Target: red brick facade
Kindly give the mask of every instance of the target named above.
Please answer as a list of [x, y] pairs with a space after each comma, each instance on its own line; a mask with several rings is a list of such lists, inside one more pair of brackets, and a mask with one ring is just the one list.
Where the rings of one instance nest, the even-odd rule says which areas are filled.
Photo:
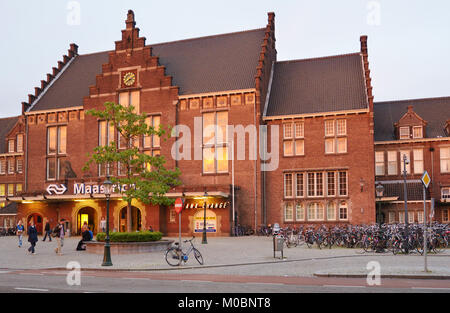
[[[115, 50], [79, 56], [77, 46], [72, 44], [68, 53], [53, 71], [23, 106], [23, 121], [9, 135], [24, 134], [24, 154], [16, 156], [25, 158], [23, 173], [7, 180], [23, 184], [23, 193], [10, 200], [18, 203], [18, 218], [28, 221], [32, 217], [38, 220], [40, 230], [48, 220], [52, 226], [63, 217], [71, 233], [78, 233], [85, 220], [95, 232], [101, 231], [100, 222], [106, 215], [106, 200], [99, 187], [105, 179], [105, 172], [93, 164], [87, 172], [82, 170], [92, 152], [101, 140], [101, 121], [84, 113], [91, 109], [102, 110], [105, 102], [137, 104], [139, 112], [145, 112], [153, 122], [165, 126], [185, 125], [191, 133], [188, 145], [176, 146], [187, 134], [183, 132], [159, 143], [147, 145], [141, 140], [138, 148], [143, 152], [164, 156], [167, 169], [180, 168], [182, 184], [169, 192], [169, 198], [185, 197], [181, 223], [183, 236], [199, 233], [206, 212], [211, 235], [230, 235], [234, 223], [257, 229], [262, 224], [279, 223], [283, 225], [316, 224], [365, 224], [375, 222], [375, 150], [384, 149], [384, 145], [374, 145], [374, 107], [367, 53], [367, 37], [361, 37], [361, 51], [347, 57], [331, 57], [338, 62], [349, 62], [356, 73], [355, 83], [360, 99], [353, 95], [354, 107], [340, 103], [333, 109], [323, 108], [307, 112], [266, 115], [268, 105], [274, 105], [272, 82], [278, 66], [275, 45], [275, 15], [270, 12], [267, 27], [257, 30], [156, 45], [147, 45], [135, 25], [134, 13], [129, 11], [121, 40], [115, 42]], [[222, 76], [204, 71], [201, 78], [189, 73], [183, 63], [178, 72], [171, 72], [174, 65], [167, 61], [168, 55], [177, 53], [167, 47], [182, 44], [189, 48], [202, 40], [223, 41], [237, 51], [247, 51], [248, 39], [259, 35], [256, 58], [242, 65], [255, 64], [244, 77]], [[110, 228], [117, 231], [126, 231], [128, 213], [132, 216], [132, 230], [154, 229], [169, 235], [178, 234], [178, 216], [173, 208], [133, 202], [131, 212], [126, 210], [126, 204], [117, 193], [112, 196], [110, 207]], [[220, 117], [229, 125], [254, 128], [256, 137], [245, 134], [245, 160], [237, 159], [240, 150], [238, 134], [228, 134], [227, 140], [211, 147], [202, 142], [204, 120]], [[275, 153], [271, 142], [275, 127], [279, 127], [278, 147], [279, 163], [274, 171], [263, 171], [261, 156], [258, 149], [255, 158], [251, 158], [250, 139], [260, 148], [261, 126], [268, 126], [268, 152]], [[229, 151], [225, 163], [208, 164], [203, 157], [205, 151]], [[291, 124], [294, 131], [297, 124], [302, 124], [302, 134], [285, 137], [285, 124]], [[292, 150], [301, 140], [302, 152], [285, 155], [286, 141], [292, 141]], [[64, 90], [72, 90], [77, 83], [82, 93], [68, 92], [64, 97]], [[120, 141], [114, 130], [106, 140]], [[207, 89], [203, 83], [215, 79], [223, 85], [211, 83]], [[173, 157], [173, 152], [190, 156], [179, 159]], [[211, 60], [204, 60], [205, 64], [189, 64], [194, 68], [204, 66]], [[189, 84], [181, 81], [186, 69]], [[233, 44], [230, 38], [247, 38]], [[119, 175], [119, 169], [114, 167], [110, 175]], [[222, 65], [224, 72], [236, 64]], [[89, 86], [80, 86], [87, 81], [93, 81]], [[329, 62], [326, 57], [317, 62]], [[6, 176], [0, 175], [0, 185]], [[235, 161], [230, 160], [233, 150]], [[435, 167], [439, 160], [435, 155]], [[204, 170], [211, 165], [213, 170]], [[334, 132], [329, 133], [330, 124]]]

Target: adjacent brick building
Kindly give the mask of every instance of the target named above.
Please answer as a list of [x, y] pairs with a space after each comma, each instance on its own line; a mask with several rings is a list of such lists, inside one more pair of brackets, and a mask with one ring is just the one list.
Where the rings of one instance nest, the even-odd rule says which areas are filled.
[[[54, 225], [58, 219], [64, 218], [71, 233], [79, 233], [82, 224], [86, 221], [95, 232], [99, 231], [100, 220], [106, 216], [106, 202], [101, 186], [107, 175], [105, 167], [93, 166], [86, 172], [82, 169], [94, 147], [114, 141], [121, 147], [121, 142], [116, 130], [108, 127], [106, 122], [85, 114], [88, 109], [101, 110], [107, 101], [133, 105], [147, 114], [147, 122], [153, 126], [177, 126], [175, 135], [166, 140], [142, 137], [137, 145], [141, 151], [153, 156], [164, 156], [167, 169], [180, 168], [182, 184], [168, 192], [167, 197], [185, 199], [181, 224], [183, 235], [201, 233], [206, 210], [208, 232], [215, 235], [230, 235], [235, 224], [245, 225], [255, 229], [262, 224], [279, 223], [283, 225], [356, 223], [375, 223], [374, 108], [367, 48], [367, 37], [361, 36], [361, 50], [357, 53], [313, 59], [277, 62], [274, 13], [269, 13], [266, 27], [247, 31], [148, 45], [136, 26], [134, 13], [129, 10], [121, 38], [112, 50], [83, 55], [78, 53], [78, 46], [72, 43], [68, 52], [26, 102], [22, 103], [23, 113], [13, 131], [4, 136], [5, 140], [23, 133], [23, 153], [16, 155], [0, 154], [0, 159], [15, 158], [24, 160], [22, 173], [16, 177], [0, 176], [7, 183], [22, 184], [22, 192], [4, 200], [16, 203], [18, 217], [26, 222], [33, 218], [41, 230], [47, 221]], [[112, 194], [110, 225], [115, 231], [154, 229], [172, 235], [178, 232], [178, 218], [174, 208], [133, 202], [129, 211], [119, 193]], [[121, 167], [117, 164], [110, 169], [109, 175], [123, 175]]]

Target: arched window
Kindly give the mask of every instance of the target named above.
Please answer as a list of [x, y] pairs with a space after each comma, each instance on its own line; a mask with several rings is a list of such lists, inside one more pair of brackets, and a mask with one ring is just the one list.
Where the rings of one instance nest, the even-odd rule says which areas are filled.
[[330, 221], [335, 221], [336, 219], [336, 206], [335, 202], [328, 202], [327, 205], [327, 220]]
[[319, 221], [324, 220], [324, 208], [323, 204], [319, 203], [310, 203], [308, 207], [308, 220], [311, 221]]
[[348, 220], [348, 211], [347, 202], [343, 201], [342, 201], [339, 206], [339, 219], [342, 220]]
[[297, 203], [296, 206], [296, 221], [304, 221], [305, 219], [305, 209], [303, 204], [301, 203]]
[[286, 203], [284, 206], [284, 220], [287, 221], [293, 221], [293, 204], [291, 203]]

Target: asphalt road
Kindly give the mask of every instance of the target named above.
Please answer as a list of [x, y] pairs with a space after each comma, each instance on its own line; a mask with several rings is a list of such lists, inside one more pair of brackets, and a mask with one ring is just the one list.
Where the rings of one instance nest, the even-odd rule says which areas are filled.
[[[180, 293], [217, 293], [267, 293], [329, 293], [368, 293], [381, 292], [386, 293], [399, 292], [403, 293], [411, 292], [450, 293], [450, 280], [437, 280], [383, 279], [380, 286], [368, 286], [365, 279], [347, 278], [331, 278], [283, 276], [256, 276], [195, 274], [173, 273], [175, 274], [142, 272], [88, 271], [82, 273], [80, 277], [80, 285], [68, 285], [67, 280], [67, 271], [36, 270], [26, 270], [24, 271], [0, 271], [0, 293]], [[74, 282], [76, 276], [71, 275], [69, 281]]]

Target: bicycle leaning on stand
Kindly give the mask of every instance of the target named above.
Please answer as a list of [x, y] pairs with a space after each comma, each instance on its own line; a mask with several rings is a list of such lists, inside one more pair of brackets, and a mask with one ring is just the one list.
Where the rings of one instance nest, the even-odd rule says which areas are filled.
[[193, 251], [195, 259], [197, 260], [200, 265], [203, 265], [203, 258], [201, 254], [194, 246], [192, 242], [195, 238], [194, 236], [193, 238], [182, 242], [186, 243], [190, 242], [190, 246], [185, 253], [179, 246], [179, 243], [175, 243], [174, 246], [169, 247], [166, 252], [165, 255], [166, 262], [171, 266], [177, 266], [181, 265], [182, 262], [186, 263], [189, 258], [189, 256]]

